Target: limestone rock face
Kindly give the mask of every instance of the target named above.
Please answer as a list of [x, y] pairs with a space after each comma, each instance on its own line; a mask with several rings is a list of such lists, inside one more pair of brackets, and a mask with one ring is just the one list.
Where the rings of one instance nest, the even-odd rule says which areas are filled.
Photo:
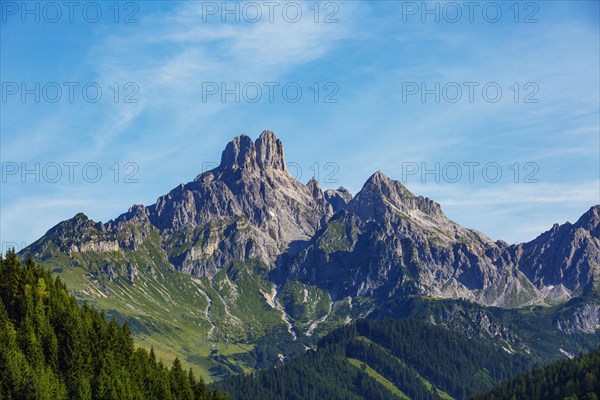
[[326, 190], [324, 194], [325, 198], [329, 204], [331, 204], [334, 213], [345, 209], [352, 198], [352, 194], [348, 190], [343, 187], [341, 187], [336, 190], [330, 189]]
[[533, 304], [557, 304], [567, 301], [575, 291], [599, 284], [600, 263], [599, 206], [592, 207], [576, 224], [557, 225], [530, 243], [509, 246], [503, 242], [494, 242], [480, 232], [464, 228], [449, 220], [442, 211], [440, 205], [430, 199], [414, 195], [399, 182], [392, 180], [377, 171], [365, 184], [359, 193], [315, 235], [306, 249], [290, 265], [289, 276], [328, 288], [334, 298], [368, 296], [383, 300], [392, 296], [413, 295], [447, 298], [465, 298], [487, 306], [517, 307]]
[[594, 302], [590, 302], [577, 307], [571, 314], [564, 318], [561, 318], [555, 321], [555, 326], [560, 330], [569, 334], [582, 333], [593, 333], [600, 330], [600, 303]]
[[571, 292], [591, 282], [600, 282], [600, 205], [590, 208], [575, 224], [568, 223], [561, 225], [556, 224], [549, 230], [530, 242], [511, 247], [511, 259], [518, 264], [521, 271], [537, 286], [542, 285], [552, 287], [562, 285], [567, 291]]

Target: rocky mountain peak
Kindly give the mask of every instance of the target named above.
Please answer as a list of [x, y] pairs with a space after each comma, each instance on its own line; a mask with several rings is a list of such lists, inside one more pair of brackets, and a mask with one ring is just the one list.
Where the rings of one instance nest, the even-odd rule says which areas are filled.
[[379, 185], [387, 183], [387, 182], [391, 180], [383, 174], [380, 170], [378, 170], [372, 175], [368, 179], [365, 184], [370, 184]]
[[348, 204], [352, 199], [352, 195], [345, 187], [340, 187], [336, 190], [332, 189], [328, 189], [324, 194], [326, 201], [330, 203], [332, 207], [334, 212], [337, 212], [346, 208]]
[[575, 226], [584, 228], [590, 231], [598, 231], [600, 224], [600, 205], [596, 205], [592, 207], [586, 212], [582, 215], [576, 223]]
[[284, 156], [284, 151], [282, 142], [278, 139], [272, 131], [264, 130], [255, 142], [256, 152], [256, 158], [258, 166], [262, 169], [272, 168], [279, 170], [286, 171], [286, 166]]
[[319, 184], [317, 180], [313, 177], [305, 184], [311, 193], [313, 198], [321, 200], [325, 198]]
[[251, 170], [258, 169], [263, 171], [273, 169], [275, 170], [286, 171], [283, 146], [282, 142], [278, 139], [272, 131], [264, 130], [255, 142], [248, 136], [243, 134], [234, 138], [226, 147], [222, 154], [220, 169], [235, 171], [239, 169], [246, 169]]
[[256, 148], [250, 137], [244, 134], [237, 136], [231, 141], [227, 145], [222, 154], [220, 168], [231, 170], [236, 170], [244, 168], [251, 168], [256, 166]]
[[419, 217], [419, 215], [425, 216], [429, 219], [433, 218], [439, 220], [446, 221], [446, 218], [441, 210], [439, 204], [427, 198], [413, 195], [404, 185], [398, 181], [393, 180], [384, 175], [381, 171], [377, 171], [368, 179], [359, 193], [350, 202], [348, 208], [364, 219], [381, 219], [390, 213], [395, 214], [406, 214], [410, 216]]
[[381, 171], [378, 171], [369, 177], [363, 186], [361, 192], [378, 193], [386, 198], [395, 197], [395, 195], [405, 198], [413, 198], [414, 196], [407, 188], [398, 181], [393, 180], [384, 175]]
[[128, 211], [120, 216], [115, 220], [115, 223], [119, 223], [123, 221], [128, 221], [138, 223], [143, 223], [147, 221], [150, 214], [148, 208], [140, 204], [136, 204], [130, 207]]

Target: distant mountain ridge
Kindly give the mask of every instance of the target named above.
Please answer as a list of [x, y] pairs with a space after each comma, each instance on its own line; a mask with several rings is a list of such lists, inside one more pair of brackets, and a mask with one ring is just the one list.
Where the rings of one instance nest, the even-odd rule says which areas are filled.
[[[45, 263], [60, 272], [79, 296], [128, 319], [144, 315], [144, 340], [150, 340], [153, 335], [174, 335], [172, 352], [187, 351], [193, 353], [179, 329], [183, 323], [198, 327], [197, 338], [206, 338], [202, 348], [222, 367], [236, 372], [238, 365], [252, 366], [262, 358], [256, 346], [250, 350], [244, 345], [267, 340], [282, 329], [295, 346], [282, 346], [282, 356], [314, 343], [313, 334], [321, 335], [344, 323], [386, 310], [392, 300], [422, 296], [437, 299], [464, 299], [486, 306], [517, 308], [538, 305], [559, 306], [583, 295], [588, 300], [560, 315], [552, 328], [565, 334], [596, 333], [600, 328], [600, 301], [598, 297], [600, 277], [600, 205], [593, 206], [574, 224], [556, 225], [530, 242], [512, 245], [492, 240], [478, 231], [462, 227], [447, 218], [436, 201], [412, 194], [405, 186], [376, 171], [354, 197], [344, 188], [322, 191], [316, 179], [302, 185], [287, 172], [282, 142], [270, 131], [264, 131], [255, 142], [245, 135], [235, 137], [224, 149], [219, 166], [172, 190], [150, 206], [134, 205], [125, 213], [106, 223], [95, 222], [80, 214], [53, 227], [45, 235], [20, 253]], [[241, 355], [226, 355], [229, 365], [215, 355], [214, 350], [225, 351], [222, 343], [238, 343], [238, 353], [254, 352], [252, 361]], [[505, 338], [518, 342], [510, 328], [505, 326]], [[168, 311], [181, 305], [179, 317]], [[263, 356], [277, 360], [278, 353]], [[167, 313], [159, 313], [158, 303]], [[210, 373], [220, 375], [222, 368]]]
[[344, 210], [332, 217], [326, 226], [315, 235], [306, 250], [291, 263], [291, 276], [311, 283], [325, 285], [337, 298], [345, 296], [392, 296], [398, 293], [447, 298], [467, 298], [483, 305], [518, 307], [535, 304], [557, 304], [570, 299], [573, 293], [587, 286], [597, 286], [600, 281], [600, 236], [598, 232], [598, 214], [600, 206], [594, 206], [575, 224], [557, 225], [531, 242], [509, 246], [502, 241], [494, 242], [482, 233], [462, 227], [447, 218], [442, 211], [440, 205], [429, 199], [413, 195], [400, 182], [391, 180], [377, 171], [365, 184]]

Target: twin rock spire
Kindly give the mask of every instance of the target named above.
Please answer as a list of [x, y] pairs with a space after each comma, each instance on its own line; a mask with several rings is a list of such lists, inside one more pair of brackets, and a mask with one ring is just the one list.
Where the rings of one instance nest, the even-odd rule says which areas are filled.
[[220, 168], [229, 170], [246, 169], [255, 169], [266, 170], [271, 169], [287, 171], [284, 155], [283, 144], [275, 135], [272, 131], [264, 130], [255, 142], [248, 136], [243, 134], [234, 138], [226, 147], [222, 154]]

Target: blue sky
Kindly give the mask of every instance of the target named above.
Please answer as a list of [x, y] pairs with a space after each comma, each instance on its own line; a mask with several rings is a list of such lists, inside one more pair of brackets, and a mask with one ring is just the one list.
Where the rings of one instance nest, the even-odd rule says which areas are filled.
[[[140, 2], [82, 2], [72, 11], [61, 1], [54, 8], [36, 3], [3, 2], [1, 29], [1, 155], [2, 163], [0, 240], [3, 246], [29, 244], [58, 222], [82, 211], [94, 220], [108, 221], [135, 204], [152, 204], [160, 196], [219, 160], [226, 142], [243, 132], [255, 138], [263, 129], [272, 129], [284, 142], [287, 161], [297, 178], [306, 183], [316, 171], [323, 188], [345, 186], [354, 194], [376, 169], [404, 183], [411, 191], [437, 200], [451, 220], [512, 243], [531, 240], [554, 223], [573, 222], [600, 199], [599, 2], [590, 1], [493, 2], [476, 2], [473, 10], [464, 2], [341, 1], [337, 2], [276, 2], [271, 10], [263, 3], [228, 2], [229, 15], [221, 2]], [[221, 99], [222, 84], [231, 92]], [[23, 169], [35, 171], [23, 176]]]

